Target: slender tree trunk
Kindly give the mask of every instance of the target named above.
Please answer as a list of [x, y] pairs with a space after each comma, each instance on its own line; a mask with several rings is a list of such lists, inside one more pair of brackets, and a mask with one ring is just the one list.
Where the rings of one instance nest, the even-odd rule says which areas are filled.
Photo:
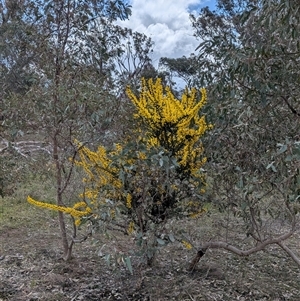
[[[64, 206], [63, 199], [63, 191], [62, 168], [59, 151], [59, 137], [61, 124], [63, 123], [63, 116], [60, 115], [58, 109], [60, 106], [61, 99], [60, 98], [61, 72], [65, 54], [65, 49], [69, 35], [69, 30], [70, 22], [69, 18], [70, 8], [70, 1], [67, 1], [67, 10], [66, 31], [64, 31], [62, 25], [63, 19], [62, 14], [64, 10], [64, 1], [58, 1], [59, 8], [56, 12], [57, 39], [57, 44], [61, 46], [57, 48], [55, 59], [55, 67], [54, 80], [55, 88], [53, 97], [54, 111], [54, 125], [53, 148], [53, 156], [55, 163], [56, 168], [57, 204], [59, 206]], [[64, 260], [68, 261], [71, 257], [73, 242], [69, 244], [67, 234], [66, 226], [65, 222], [64, 213], [58, 211], [58, 216], [64, 254]]]
[[[61, 165], [59, 160], [58, 147], [58, 130], [57, 130], [54, 135], [53, 140], [53, 157], [55, 162], [56, 170], [56, 186], [57, 192], [56, 190], [57, 205], [60, 206], [64, 206], [64, 204], [62, 198], [62, 182]], [[72, 248], [72, 244], [69, 248], [69, 245], [67, 235], [66, 226], [63, 212], [58, 211], [58, 217], [61, 234], [62, 241], [64, 254], [64, 258], [65, 260], [69, 260], [71, 256], [71, 252], [70, 248]]]

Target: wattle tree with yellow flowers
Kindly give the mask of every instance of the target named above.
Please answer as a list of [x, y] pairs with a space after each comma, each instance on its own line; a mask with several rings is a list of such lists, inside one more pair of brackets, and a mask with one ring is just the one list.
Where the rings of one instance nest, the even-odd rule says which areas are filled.
[[206, 161], [201, 138], [212, 126], [206, 122], [205, 117], [200, 114], [200, 110], [206, 104], [206, 90], [186, 89], [180, 99], [176, 98], [169, 87], [164, 87], [160, 79], [147, 81], [143, 78], [139, 95], [135, 95], [128, 86], [127, 93], [135, 108], [134, 120], [137, 128], [128, 135], [127, 140], [121, 144], [115, 144], [110, 150], [100, 145], [96, 150], [92, 150], [82, 143], [76, 140], [79, 158], [74, 163], [86, 172], [83, 181], [86, 187], [81, 195], [82, 201], [71, 208], [58, 208], [28, 198], [29, 202], [35, 205], [61, 211], [70, 214], [74, 220], [74, 226], [78, 226], [83, 221], [89, 220], [96, 228], [103, 230], [118, 230], [127, 235], [135, 233], [137, 241], [148, 264], [152, 263], [157, 248], [177, 239], [181, 241], [185, 247], [191, 248], [190, 243], [181, 237], [177, 237], [172, 233], [165, 233], [166, 222], [172, 218], [196, 218], [205, 212], [203, 197], [206, 189], [206, 184], [202, 168]]
[[199, 93], [195, 88], [188, 92], [187, 88], [180, 99], [176, 99], [169, 86], [164, 88], [159, 78], [154, 82], [150, 79], [148, 83], [142, 79], [142, 90], [139, 97], [135, 96], [128, 87], [127, 94], [137, 109], [136, 117], [140, 120], [143, 131], [144, 142], [150, 147], [154, 148], [161, 147], [167, 152], [169, 156], [175, 158], [180, 166], [178, 172], [183, 174], [198, 177], [202, 165], [206, 162], [206, 158], [202, 157], [203, 149], [200, 139], [211, 126], [206, 123], [205, 116], [200, 116], [199, 112], [206, 101], [206, 89], [201, 89], [201, 97], [199, 100]]
[[[194, 218], [206, 211], [203, 205], [203, 197], [206, 187], [205, 178], [201, 170], [206, 161], [201, 138], [212, 126], [208, 124], [200, 112], [206, 101], [206, 90], [186, 89], [182, 95], [181, 99], [177, 99], [172, 92], [170, 87], [164, 87], [160, 79], [147, 81], [143, 78], [139, 95], [135, 95], [128, 86], [127, 94], [134, 105], [136, 110], [134, 117], [137, 125], [136, 130], [128, 135], [128, 140], [122, 144], [117, 144], [110, 150], [100, 146], [94, 151], [78, 142], [79, 155], [80, 159], [75, 163], [83, 168], [86, 174], [84, 181], [87, 187], [81, 197], [93, 208], [98, 225], [102, 223], [102, 230], [107, 226], [111, 229], [118, 229], [127, 234], [135, 233], [142, 248], [149, 264], [152, 262], [157, 247], [175, 239], [173, 235], [162, 232], [163, 227], [168, 220], [173, 217], [189, 217]], [[183, 240], [184, 245], [190, 247], [189, 243]]]

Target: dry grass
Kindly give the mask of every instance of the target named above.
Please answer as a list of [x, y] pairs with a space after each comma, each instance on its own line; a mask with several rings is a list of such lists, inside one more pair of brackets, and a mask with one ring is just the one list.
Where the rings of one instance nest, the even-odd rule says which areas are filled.
[[[32, 188], [22, 187], [14, 196], [0, 200], [0, 300], [23, 301], [39, 301], [120, 300], [209, 300], [227, 301], [238, 300], [248, 301], [255, 300], [276, 301], [283, 300], [296, 301], [300, 300], [300, 270], [291, 259], [274, 246], [269, 247], [266, 251], [258, 253], [246, 258], [242, 258], [222, 250], [209, 250], [192, 273], [187, 270], [188, 264], [195, 253], [195, 249], [186, 250], [178, 241], [160, 250], [153, 268], [139, 266], [139, 258], [132, 253], [134, 274], [130, 275], [122, 263], [108, 266], [103, 258], [106, 253], [128, 253], [135, 248], [134, 239], [116, 234], [109, 239], [103, 235], [97, 235], [85, 242], [75, 246], [74, 258], [66, 264], [61, 258], [60, 240], [57, 221], [53, 213], [33, 207], [26, 203], [25, 198]], [[201, 241], [218, 236], [216, 224], [224, 218], [219, 212], [195, 220], [170, 223], [169, 228], [185, 229], [186, 237], [196, 246]], [[242, 232], [235, 232], [233, 238], [241, 244], [248, 244]], [[299, 250], [300, 243], [299, 234], [289, 243]], [[47, 195], [47, 189], [39, 193]]]

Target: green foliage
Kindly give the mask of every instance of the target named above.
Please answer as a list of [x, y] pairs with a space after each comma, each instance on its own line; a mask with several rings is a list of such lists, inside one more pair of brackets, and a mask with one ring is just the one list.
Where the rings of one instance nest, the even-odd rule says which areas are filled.
[[167, 70], [164, 74], [169, 80], [172, 84], [173, 80], [173, 77], [176, 76], [184, 80], [185, 84], [189, 87], [194, 87], [197, 85], [196, 76], [200, 71], [198, 67], [198, 60], [197, 56], [193, 55], [189, 56], [191, 57], [183, 57], [175, 59], [168, 58], [166, 57], [162, 57], [159, 62], [159, 66], [162, 68], [167, 69]]
[[206, 145], [210, 160], [210, 171], [215, 183], [214, 187], [217, 205], [224, 210], [242, 216], [245, 222], [245, 230], [257, 240], [257, 235], [276, 234], [266, 221], [267, 216], [273, 219], [282, 218], [294, 229], [295, 225], [295, 217], [291, 202], [298, 202], [299, 189], [294, 185], [299, 173], [299, 158], [297, 154], [299, 139], [300, 117], [300, 90], [299, 55], [300, 51], [299, 36], [300, 29], [299, 8], [297, 1], [218, 1], [219, 10], [212, 12], [207, 8], [202, 10], [198, 17], [191, 16], [196, 36], [202, 40], [198, 47], [198, 65], [201, 71], [206, 70], [198, 79], [202, 85], [208, 85], [208, 97], [211, 107], [207, 107], [207, 112], [215, 124], [215, 128], [207, 138]]
[[[128, 4], [123, 1], [63, 1], [26, 1], [17, 6], [15, 1], [5, 1], [0, 18], [1, 46], [0, 50], [1, 66], [1, 84], [4, 92], [1, 96], [1, 117], [4, 116], [2, 125], [4, 130], [2, 138], [4, 142], [13, 143], [11, 132], [23, 132], [23, 140], [45, 143], [47, 152], [51, 154], [55, 169], [53, 173], [57, 193], [56, 197], [57, 207], [68, 202], [68, 188], [74, 175], [74, 166], [67, 159], [76, 155], [76, 148], [73, 143], [74, 137], [95, 144], [100, 138], [106, 144], [122, 134], [123, 116], [125, 110], [120, 104], [125, 102], [124, 92], [127, 83], [134, 83], [145, 65], [150, 63], [149, 54], [153, 43], [146, 36], [121, 27], [115, 24], [115, 20], [128, 18], [131, 12]], [[66, 258], [70, 257], [72, 242], [68, 245], [62, 211], [59, 215]]]
[[[90, 180], [86, 179], [88, 185], [82, 196], [90, 205], [94, 214], [92, 221], [97, 231], [118, 230], [127, 235], [135, 234], [137, 245], [142, 259], [151, 264], [158, 249], [173, 241], [164, 230], [166, 223], [173, 218], [196, 217], [206, 211], [202, 208], [204, 201], [204, 197], [200, 190], [203, 184], [192, 178], [185, 177], [183, 181], [178, 171], [179, 163], [163, 148], [158, 147], [149, 149], [142, 142], [136, 143], [129, 142], [119, 153], [114, 150], [106, 153], [106, 160], [102, 152], [97, 154], [84, 148], [82, 150], [81, 161], [77, 163], [85, 167], [85, 171], [91, 171]], [[104, 158], [108, 165], [100, 163]], [[102, 179], [103, 175], [107, 179]], [[104, 174], [109, 171], [108, 175]]]

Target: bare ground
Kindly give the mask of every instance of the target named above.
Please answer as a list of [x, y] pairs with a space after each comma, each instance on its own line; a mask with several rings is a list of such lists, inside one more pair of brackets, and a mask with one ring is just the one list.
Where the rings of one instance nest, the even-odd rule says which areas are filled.
[[[201, 260], [197, 268], [191, 273], [186, 269], [196, 250], [187, 250], [179, 243], [175, 243], [161, 250], [153, 267], [143, 267], [138, 264], [138, 258], [132, 255], [134, 272], [132, 276], [122, 263], [115, 265], [108, 266], [102, 255], [113, 252], [128, 252], [135, 247], [132, 238], [122, 237], [117, 240], [100, 237], [95, 237], [75, 246], [73, 259], [69, 262], [64, 262], [61, 257], [61, 247], [56, 220], [48, 215], [40, 220], [35, 220], [23, 218], [16, 218], [13, 222], [0, 225], [0, 300], [23, 301], [56, 301], [127, 300], [211, 300], [226, 301], [239, 300], [244, 301], [265, 300], [276, 301], [283, 300], [300, 301], [300, 270], [291, 259], [274, 246], [269, 247], [266, 251], [258, 253], [246, 258], [242, 258], [222, 250], [209, 250]], [[207, 228], [212, 226], [207, 221], [214, 218], [211, 216], [186, 225], [192, 238], [205, 238]], [[299, 249], [300, 244], [299, 236], [295, 236], [291, 243]]]

